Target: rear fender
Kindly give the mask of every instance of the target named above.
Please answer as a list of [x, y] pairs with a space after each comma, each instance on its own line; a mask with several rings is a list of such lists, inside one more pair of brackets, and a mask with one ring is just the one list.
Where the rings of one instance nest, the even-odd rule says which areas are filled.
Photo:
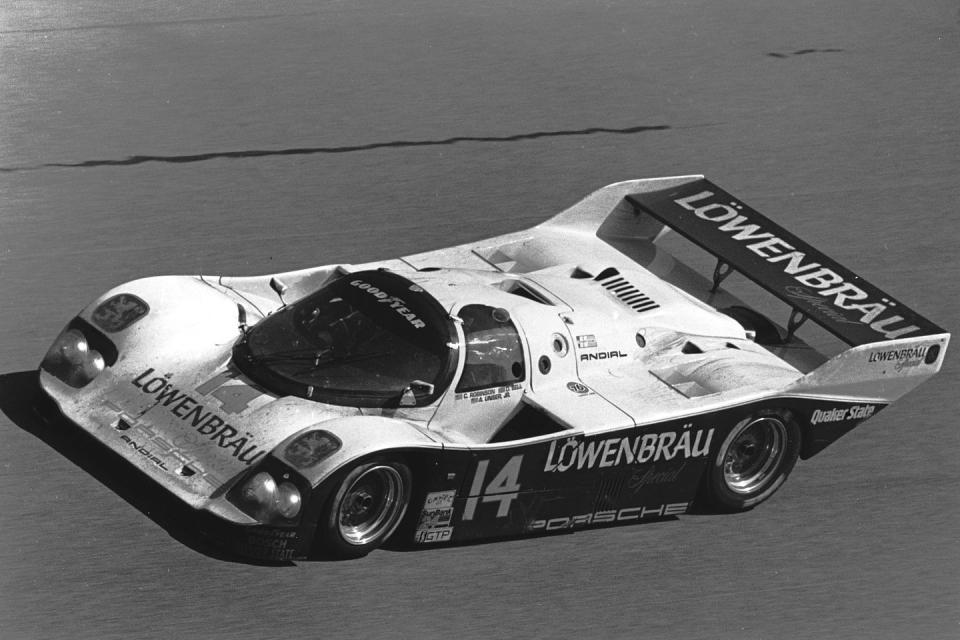
[[949, 341], [950, 334], [942, 334], [877, 342], [856, 346], [841, 353], [785, 388], [784, 392], [792, 394], [807, 394], [819, 396], [836, 396], [889, 403], [898, 399], [940, 370]]

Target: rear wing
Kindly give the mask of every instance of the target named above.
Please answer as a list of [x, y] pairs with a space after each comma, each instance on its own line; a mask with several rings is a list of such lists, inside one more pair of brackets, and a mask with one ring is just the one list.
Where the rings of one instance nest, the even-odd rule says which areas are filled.
[[626, 200], [638, 215], [648, 215], [688, 239], [716, 257], [718, 261], [713, 278], [714, 290], [733, 271], [739, 272], [789, 305], [793, 309], [786, 329], [790, 335], [809, 318], [851, 346], [943, 334], [947, 332], [891, 296], [833, 260], [703, 177], [691, 176], [688, 180], [653, 190], [628, 194]]

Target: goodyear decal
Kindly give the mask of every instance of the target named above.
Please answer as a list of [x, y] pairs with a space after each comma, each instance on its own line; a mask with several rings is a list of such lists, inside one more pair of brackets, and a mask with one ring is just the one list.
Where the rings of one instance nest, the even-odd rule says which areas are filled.
[[408, 321], [413, 328], [420, 329], [426, 327], [426, 323], [418, 317], [409, 307], [408, 302], [397, 296], [393, 296], [382, 290], [360, 279], [350, 281], [350, 285], [359, 289], [374, 297], [378, 303], [387, 305], [391, 308], [399, 315]]

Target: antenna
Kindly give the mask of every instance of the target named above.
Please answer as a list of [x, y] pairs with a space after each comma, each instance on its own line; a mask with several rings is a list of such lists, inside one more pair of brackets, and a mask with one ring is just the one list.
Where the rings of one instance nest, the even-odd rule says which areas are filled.
[[246, 334], [247, 330], [247, 316], [245, 307], [241, 304], [237, 302], [238, 316], [238, 322], [239, 328], [242, 334]]

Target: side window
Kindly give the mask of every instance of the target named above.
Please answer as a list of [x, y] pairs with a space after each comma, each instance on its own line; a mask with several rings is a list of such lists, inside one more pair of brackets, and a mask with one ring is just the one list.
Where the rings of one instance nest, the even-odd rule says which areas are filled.
[[467, 305], [460, 310], [459, 315], [463, 322], [466, 349], [464, 370], [456, 389], [457, 393], [480, 389], [522, 381], [525, 375], [525, 367], [520, 337], [506, 310], [482, 305]]

